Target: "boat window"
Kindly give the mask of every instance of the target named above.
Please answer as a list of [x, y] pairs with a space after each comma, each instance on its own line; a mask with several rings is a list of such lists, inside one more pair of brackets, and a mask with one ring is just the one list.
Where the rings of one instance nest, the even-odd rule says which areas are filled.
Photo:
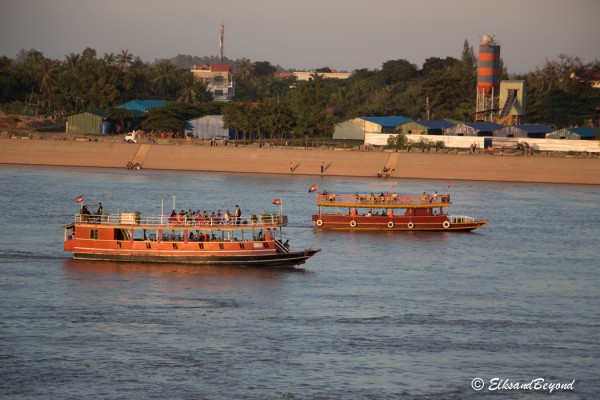
[[133, 233], [134, 237], [134, 241], [143, 241], [148, 240], [148, 236], [147, 231], [146, 229], [135, 229]]
[[129, 231], [125, 229], [115, 229], [115, 240], [129, 240], [130, 234], [129, 236]]
[[96, 229], [91, 229], [90, 232], [90, 239], [98, 239], [98, 230]]

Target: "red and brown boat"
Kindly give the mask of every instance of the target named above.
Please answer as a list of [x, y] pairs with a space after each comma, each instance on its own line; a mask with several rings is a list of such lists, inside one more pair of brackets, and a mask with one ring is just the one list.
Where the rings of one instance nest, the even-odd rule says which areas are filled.
[[194, 217], [172, 218], [168, 216], [142, 216], [137, 213], [122, 213], [116, 216], [76, 214], [73, 223], [64, 226], [64, 250], [73, 253], [74, 259], [128, 262], [177, 263], [190, 264], [252, 266], [263, 267], [291, 267], [301, 264], [321, 250], [306, 249], [302, 251], [290, 251], [287, 241], [283, 241], [282, 227], [287, 224], [287, 217], [276, 214], [254, 218], [235, 218], [228, 221], [221, 219], [199, 219]]
[[354, 194], [329, 194], [325, 192], [316, 195], [316, 202], [319, 208], [317, 214], [312, 215], [312, 222], [316, 228], [325, 230], [364, 231], [470, 231], [487, 224], [488, 220], [476, 220], [472, 217], [461, 215], [449, 215], [448, 212], [451, 202], [449, 193], [439, 195], [403, 196], [392, 194], [370, 195]]

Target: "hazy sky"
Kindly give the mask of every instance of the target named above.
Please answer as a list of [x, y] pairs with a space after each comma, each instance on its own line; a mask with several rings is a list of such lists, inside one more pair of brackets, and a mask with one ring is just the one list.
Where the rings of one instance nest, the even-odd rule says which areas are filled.
[[70, 53], [80, 53], [87, 47], [94, 48], [100, 58], [105, 53], [119, 53], [123, 48], [147, 62], [179, 55], [210, 56], [219, 54], [219, 24], [225, 23], [225, 54], [229, 59], [247, 58], [253, 61], [266, 61], [283, 67], [309, 70], [326, 66], [349, 72], [358, 68], [379, 69], [386, 60], [406, 59], [420, 68], [427, 57], [460, 57], [465, 39], [472, 45], [477, 56], [481, 35], [492, 33], [501, 44], [501, 55], [509, 73], [526, 73], [561, 54], [580, 57], [584, 63], [600, 59], [600, 0], [413, 0], [253, 0], [0, 0], [0, 54], [14, 59], [20, 49], [36, 49], [49, 58], [62, 59]]

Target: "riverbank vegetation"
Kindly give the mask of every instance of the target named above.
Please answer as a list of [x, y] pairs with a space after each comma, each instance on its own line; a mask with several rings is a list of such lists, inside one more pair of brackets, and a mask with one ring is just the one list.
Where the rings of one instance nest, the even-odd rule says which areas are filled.
[[[421, 67], [403, 59], [385, 61], [378, 70], [358, 69], [347, 79], [324, 79], [315, 74], [310, 82], [280, 77], [281, 68], [266, 61], [253, 62], [247, 59], [227, 61], [235, 65], [236, 96], [234, 101], [224, 104], [215, 102], [205, 83], [196, 80], [190, 70], [193, 64], [217, 62], [213, 59], [184, 56], [147, 63], [126, 50], [118, 54], [97, 55], [94, 49], [87, 48], [81, 53], [71, 53], [61, 60], [48, 59], [37, 50], [22, 51], [13, 59], [0, 57], [0, 110], [7, 114], [51, 116], [62, 121], [69, 115], [83, 111], [102, 110], [114, 121], [125, 121], [135, 116], [117, 108], [119, 104], [138, 99], [166, 100], [168, 104], [164, 109], [151, 109], [141, 128], [146, 129], [181, 131], [185, 120], [211, 114], [223, 114], [225, 125], [237, 131], [241, 139], [251, 134], [260, 139], [268, 132], [272, 138], [294, 137], [315, 140], [331, 138], [336, 123], [356, 117], [399, 115], [418, 120], [446, 118], [461, 121], [473, 121], [477, 66], [474, 50], [465, 40], [460, 58], [446, 57], [429, 57]], [[585, 64], [579, 58], [562, 55], [556, 60], [550, 60], [526, 74], [512, 75], [503, 67], [503, 79], [525, 80], [527, 89], [527, 115], [522, 122], [550, 124], [556, 127], [591, 126], [598, 123], [600, 108], [600, 90], [591, 85], [600, 75], [600, 60]], [[329, 72], [329, 67], [322, 67], [318, 72]]]

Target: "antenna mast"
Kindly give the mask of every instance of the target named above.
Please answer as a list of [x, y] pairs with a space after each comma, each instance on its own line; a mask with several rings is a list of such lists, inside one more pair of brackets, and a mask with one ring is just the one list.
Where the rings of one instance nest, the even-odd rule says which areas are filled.
[[224, 23], [221, 23], [220, 28], [220, 61], [222, 65], [224, 62]]

